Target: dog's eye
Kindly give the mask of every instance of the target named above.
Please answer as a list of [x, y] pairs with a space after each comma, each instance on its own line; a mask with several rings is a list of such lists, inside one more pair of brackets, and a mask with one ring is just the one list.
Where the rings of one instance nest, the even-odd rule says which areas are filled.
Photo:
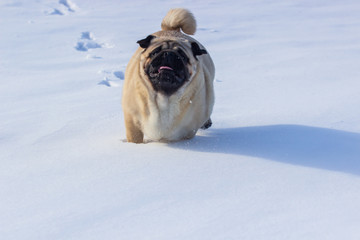
[[161, 49], [161, 47], [159, 47], [157, 48], [151, 52], [149, 56], [152, 58], [153, 57], [159, 53], [160, 53]]
[[179, 49], [178, 54], [179, 52], [178, 59], [184, 60], [182, 61], [188, 62], [188, 58], [185, 53], [181, 50], [180, 51]]

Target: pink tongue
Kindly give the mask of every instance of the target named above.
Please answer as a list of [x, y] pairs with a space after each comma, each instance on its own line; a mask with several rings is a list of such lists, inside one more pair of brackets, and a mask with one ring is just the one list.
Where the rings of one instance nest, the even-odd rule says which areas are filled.
[[173, 70], [171, 67], [167, 66], [161, 66], [159, 69], [159, 71], [164, 70]]

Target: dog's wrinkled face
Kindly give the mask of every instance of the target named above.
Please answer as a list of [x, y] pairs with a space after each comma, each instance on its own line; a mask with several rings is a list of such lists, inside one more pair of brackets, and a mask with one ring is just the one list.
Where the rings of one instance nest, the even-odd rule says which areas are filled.
[[[145, 39], [138, 41], [141, 47], [147, 51], [147, 60], [145, 61], [144, 70], [154, 90], [169, 96], [173, 94], [185, 84], [190, 78], [191, 74], [189, 70], [191, 64], [189, 56], [186, 53], [184, 46], [178, 42], [173, 40], [161, 41], [153, 46], [150, 46], [152, 40], [154, 36], [150, 35]], [[206, 50], [201, 50], [195, 42], [191, 44], [194, 58], [196, 59], [196, 55], [200, 55], [206, 53]], [[196, 44], [198, 52], [194, 54], [194, 44]]]
[[189, 78], [189, 71], [187, 66], [189, 63], [189, 59], [186, 55], [182, 49], [176, 46], [176, 42], [166, 42], [149, 53], [150, 60], [145, 69], [146, 74], [147, 74], [152, 85], [155, 91], [163, 92], [166, 95], [171, 95], [179, 89]]

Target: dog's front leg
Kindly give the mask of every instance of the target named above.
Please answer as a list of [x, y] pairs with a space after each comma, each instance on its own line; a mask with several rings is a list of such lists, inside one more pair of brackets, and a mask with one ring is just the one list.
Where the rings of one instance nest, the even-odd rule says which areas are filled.
[[144, 135], [141, 129], [135, 124], [133, 119], [131, 117], [127, 117], [125, 115], [125, 117], [126, 137], [128, 142], [139, 143], [143, 143]]

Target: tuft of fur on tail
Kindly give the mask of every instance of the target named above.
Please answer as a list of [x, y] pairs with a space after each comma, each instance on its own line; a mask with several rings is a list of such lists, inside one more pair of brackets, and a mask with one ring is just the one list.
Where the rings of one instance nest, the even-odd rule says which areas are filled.
[[174, 9], [170, 9], [170, 10], [167, 14], [162, 21], [161, 26], [161, 27], [163, 31], [172, 30], [180, 31], [180, 29], [185, 33], [193, 36], [196, 31], [196, 21], [193, 15], [189, 10], [181, 8], [176, 8]]

